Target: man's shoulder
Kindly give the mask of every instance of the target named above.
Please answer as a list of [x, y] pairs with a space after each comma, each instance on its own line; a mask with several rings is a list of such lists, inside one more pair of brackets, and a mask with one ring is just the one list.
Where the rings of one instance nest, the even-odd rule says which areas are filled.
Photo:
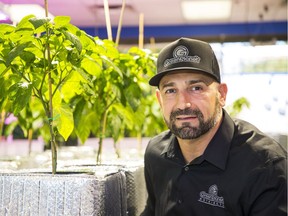
[[170, 130], [165, 130], [167, 131], [164, 131], [157, 135], [151, 138], [152, 139], [148, 142], [150, 143], [157, 142], [166, 141], [164, 140], [169, 140], [173, 137], [171, 136], [174, 136], [171, 132]]
[[245, 158], [248, 159], [249, 155], [255, 160], [261, 161], [265, 163], [269, 161], [278, 160], [281, 158], [287, 161], [287, 151], [277, 142], [273, 138], [259, 130], [259, 129], [252, 124], [244, 120], [234, 119], [235, 124], [236, 128], [236, 132], [234, 138], [234, 147], [239, 147], [244, 155], [245, 153]]
[[175, 137], [171, 132], [172, 131], [168, 130], [157, 135], [150, 139], [150, 140], [147, 146], [146, 151], [147, 152], [156, 152], [161, 153], [164, 149], [165, 148], [170, 144], [172, 139]]

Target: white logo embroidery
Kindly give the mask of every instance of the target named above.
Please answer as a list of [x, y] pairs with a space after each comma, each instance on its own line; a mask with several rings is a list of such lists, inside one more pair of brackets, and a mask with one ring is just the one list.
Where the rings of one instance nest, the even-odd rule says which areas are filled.
[[198, 201], [203, 203], [218, 207], [225, 208], [224, 203], [224, 198], [219, 196], [218, 195], [218, 189], [217, 185], [213, 184], [215, 185], [210, 186], [209, 189], [208, 193], [204, 192], [206, 191], [201, 191], [200, 193], [200, 197]]
[[196, 55], [194, 56], [188, 56], [189, 52], [188, 48], [184, 46], [178, 46], [174, 49], [173, 53], [173, 57], [175, 58], [167, 59], [164, 62], [164, 67], [166, 67], [172, 64], [182, 62], [187, 62], [200, 63], [201, 59], [200, 57]]

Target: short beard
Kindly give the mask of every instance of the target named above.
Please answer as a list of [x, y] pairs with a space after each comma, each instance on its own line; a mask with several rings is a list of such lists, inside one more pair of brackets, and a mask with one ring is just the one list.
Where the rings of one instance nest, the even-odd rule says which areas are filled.
[[[209, 117], [205, 122], [202, 112], [197, 108], [193, 109], [189, 108], [186, 108], [182, 110], [177, 110], [172, 112], [170, 116], [170, 121], [168, 122], [165, 118], [165, 121], [168, 127], [175, 136], [182, 139], [195, 139], [207, 133], [210, 129], [214, 127], [220, 114], [222, 110], [220, 106], [219, 107], [219, 102], [220, 101], [216, 100], [216, 104], [214, 112], [211, 117]], [[195, 115], [198, 119], [199, 123], [198, 127], [191, 126], [189, 122], [185, 123], [184, 123], [179, 127], [177, 127], [175, 123], [176, 119], [178, 115]]]

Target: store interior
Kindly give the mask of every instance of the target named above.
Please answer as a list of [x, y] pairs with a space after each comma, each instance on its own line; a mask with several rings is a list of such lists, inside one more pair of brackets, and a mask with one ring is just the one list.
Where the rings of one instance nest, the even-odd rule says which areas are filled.
[[[49, 12], [47, 16], [52, 19], [56, 16], [70, 16], [70, 22], [92, 36], [117, 42], [119, 50], [126, 50], [134, 46], [151, 50], [156, 53], [167, 43], [180, 37], [188, 37], [203, 40], [211, 43], [220, 63], [223, 80], [228, 83], [229, 91], [227, 101], [228, 106], [241, 97], [247, 98], [251, 106], [242, 110], [239, 117], [249, 120], [266, 133], [288, 135], [288, 98], [286, 92], [288, 92], [287, 60], [287, 0], [267, 0], [263, 1], [253, 0], [222, 0], [216, 1], [176, 0], [161, 0], [157, 1], [149, 0], [74, 0], [65, 1], [51, 0], [46, 1], [36, 0], [32, 2], [25, 0], [2, 0], [0, 3], [1, 23], [17, 23], [24, 16], [33, 13], [38, 16], [45, 16], [45, 6]], [[242, 86], [239, 79], [243, 79], [246, 85]]]
[[[288, 145], [288, 58], [287, 29], [287, 0], [45, 0], [0, 0], [0, 36], [13, 35], [7, 41], [23, 42], [34, 24], [36, 29], [31, 40], [48, 37], [52, 31], [40, 32], [47, 23], [47, 18], [58, 21], [53, 28], [57, 30], [56, 41], [58, 36], [64, 46], [55, 52], [58, 43], [45, 44], [43, 55], [38, 58], [46, 62], [45, 56], [50, 47], [53, 54], [59, 52], [58, 60], [51, 63], [57, 65], [62, 60], [81, 75], [93, 65], [97, 69], [85, 77], [92, 77], [87, 85], [82, 77], [66, 76], [74, 86], [59, 81], [62, 85], [54, 85], [61, 77], [58, 73], [52, 78], [42, 80], [42, 90], [32, 92], [36, 95], [22, 93], [19, 89], [29, 86], [29, 82], [17, 85], [18, 78], [13, 88], [7, 88], [19, 74], [9, 68], [8, 62], [37, 78], [42, 77], [34, 71], [42, 70], [38, 63], [32, 68], [28, 58], [36, 59], [30, 41], [23, 45], [10, 50], [7, 61], [4, 57], [15, 43], [6, 42], [0, 38], [0, 156], [0, 215], [133, 215], [138, 216], [145, 206], [146, 194], [143, 166], [143, 156], [149, 139], [165, 127], [154, 92], [148, 84], [147, 74], [137, 74], [129, 81], [132, 87], [122, 85], [125, 81], [116, 83], [124, 89], [118, 89], [109, 82], [106, 86], [102, 85], [107, 79], [100, 80], [101, 74], [120, 75], [112, 81], [123, 79], [124, 72], [149, 71], [149, 62], [166, 44], [181, 37], [193, 38], [209, 42], [214, 51], [219, 63], [222, 79], [229, 86], [225, 109], [235, 117], [248, 121], [280, 143], [286, 150]], [[39, 95], [50, 103], [43, 108], [52, 107], [52, 97], [48, 98], [48, 93], [41, 93], [52, 89], [51, 84], [57, 93], [58, 87], [62, 92], [58, 95], [59, 114], [53, 115], [52, 109], [39, 112], [38, 105], [34, 100]], [[78, 42], [86, 36], [94, 41], [86, 40], [83, 44], [97, 45], [104, 58]], [[80, 56], [90, 65], [79, 69], [76, 61], [84, 49], [87, 55]], [[114, 95], [118, 101], [113, 110], [105, 99]], [[111, 58], [115, 53], [127, 62], [116, 68], [117, 58]], [[132, 106], [122, 106], [123, 97], [128, 101], [132, 96], [139, 97], [131, 102]], [[81, 105], [78, 101], [85, 102], [86, 113], [76, 112]], [[31, 15], [37, 18], [29, 24], [22, 18]], [[152, 108], [137, 110], [143, 101]], [[138, 54], [131, 57], [129, 53], [134, 46]], [[152, 119], [145, 116], [147, 110], [154, 115]], [[236, 102], [241, 104], [240, 109], [235, 111], [234, 106]], [[96, 131], [93, 118], [100, 122]], [[105, 66], [92, 63], [91, 59], [99, 61]], [[102, 117], [98, 117], [95, 110], [104, 112]], [[53, 142], [55, 137], [60, 139], [58, 146]], [[89, 52], [94, 53], [90, 59], [86, 59]], [[96, 95], [103, 89], [104, 96]], [[65, 104], [65, 110], [61, 103], [68, 102], [72, 104]], [[46, 138], [43, 134], [49, 135], [49, 128], [51, 137]], [[17, 56], [17, 51], [26, 53]], [[126, 93], [122, 97], [117, 98], [122, 92]], [[31, 121], [30, 128], [25, 123]], [[15, 115], [9, 110], [12, 106]], [[47, 81], [51, 86], [45, 87]], [[109, 105], [106, 110], [104, 102]], [[96, 83], [93, 90], [92, 82]], [[141, 61], [148, 63], [140, 65]]]

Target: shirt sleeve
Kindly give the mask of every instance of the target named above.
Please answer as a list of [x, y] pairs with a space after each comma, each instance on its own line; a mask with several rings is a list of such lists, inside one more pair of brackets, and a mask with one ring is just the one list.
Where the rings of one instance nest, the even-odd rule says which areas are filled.
[[282, 158], [278, 158], [268, 163], [265, 167], [259, 168], [255, 170], [251, 174], [246, 187], [243, 194], [241, 202], [246, 216], [287, 216], [287, 159]]

